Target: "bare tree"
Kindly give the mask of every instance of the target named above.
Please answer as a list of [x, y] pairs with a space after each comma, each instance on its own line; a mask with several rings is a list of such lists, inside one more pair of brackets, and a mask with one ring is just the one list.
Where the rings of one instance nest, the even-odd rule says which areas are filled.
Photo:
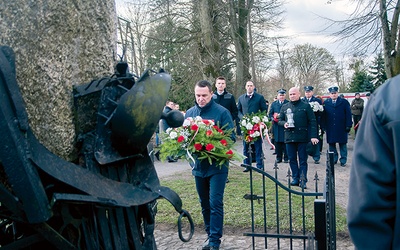
[[352, 41], [352, 53], [365, 53], [369, 50], [375, 52], [379, 51], [382, 45], [385, 63], [385, 69], [388, 77], [392, 77], [400, 73], [400, 46], [399, 42], [400, 34], [399, 26], [400, 0], [395, 1], [393, 0], [388, 1], [384, 0], [352, 0], [358, 4], [356, 10], [350, 15], [348, 19], [343, 21], [331, 20], [334, 23], [331, 25], [338, 24], [341, 26], [341, 30], [333, 34], [334, 35], [340, 37], [340, 39]]
[[310, 85], [314, 86], [315, 92], [321, 92], [325, 89], [327, 84], [332, 82], [335, 76], [335, 71], [336, 63], [333, 56], [324, 48], [320, 48], [309, 44], [302, 45], [296, 45], [294, 49], [292, 49], [290, 53], [289, 60], [291, 66], [295, 72], [295, 82], [298, 87], [302, 88], [305, 86]]

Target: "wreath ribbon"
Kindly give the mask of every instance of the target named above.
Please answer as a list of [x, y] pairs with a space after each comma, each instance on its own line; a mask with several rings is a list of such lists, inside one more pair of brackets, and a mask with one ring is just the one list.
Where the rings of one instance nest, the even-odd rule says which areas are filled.
[[[265, 124], [264, 124], [266, 128], [267, 132], [266, 130], [266, 134], [265, 138], [268, 140], [266, 140], [270, 146], [274, 149], [275, 149], [275, 146], [271, 141], [269, 136], [268, 129]], [[260, 126], [260, 130], [261, 138], [263, 143], [262, 143], [264, 147], [265, 150], [265, 142], [262, 131], [262, 126]]]

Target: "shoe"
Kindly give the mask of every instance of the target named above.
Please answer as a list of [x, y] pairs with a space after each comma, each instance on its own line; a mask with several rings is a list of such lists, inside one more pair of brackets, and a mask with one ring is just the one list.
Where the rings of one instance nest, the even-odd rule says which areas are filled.
[[209, 244], [209, 238], [207, 238], [205, 242], [204, 242], [202, 246], [202, 250], [210, 250], [211, 248], [211, 246]]
[[289, 163], [289, 161], [288, 160], [284, 160], [284, 163]]
[[273, 155], [274, 155], [278, 154], [274, 152]]
[[244, 171], [243, 169], [243, 172], [249, 172], [250, 171], [247, 167]]
[[281, 160], [277, 160], [276, 163], [281, 163], [283, 161]]
[[321, 162], [317, 160], [313, 163], [318, 164]]
[[229, 179], [227, 177], [226, 182], [227, 183], [229, 183]]
[[299, 181], [298, 180], [294, 180], [289, 184], [292, 186], [299, 186]]
[[340, 166], [345, 167], [346, 167], [346, 163], [341, 163]]
[[300, 187], [303, 189], [307, 189], [306, 183], [304, 181], [301, 185], [300, 183]]

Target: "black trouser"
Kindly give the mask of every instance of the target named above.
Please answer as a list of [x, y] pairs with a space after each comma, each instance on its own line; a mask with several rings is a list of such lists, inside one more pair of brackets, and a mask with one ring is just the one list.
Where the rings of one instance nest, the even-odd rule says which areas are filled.
[[288, 161], [288, 158], [286, 150], [286, 146], [284, 142], [277, 142], [275, 141], [276, 160], [279, 162], [282, 161], [282, 155], [284, 160], [284, 161]]

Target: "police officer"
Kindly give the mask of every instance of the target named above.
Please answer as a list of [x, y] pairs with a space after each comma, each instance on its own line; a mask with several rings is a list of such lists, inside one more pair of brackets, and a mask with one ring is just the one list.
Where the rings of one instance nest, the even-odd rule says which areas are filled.
[[[313, 89], [315, 89], [311, 86], [306, 86], [304, 87], [305, 95], [302, 99], [303, 101], [310, 104], [311, 103], [316, 102], [320, 105], [322, 106], [322, 103], [320, 99], [315, 97], [313, 94]], [[315, 154], [312, 156], [315, 164], [319, 164], [320, 162], [320, 152], [319, 147], [320, 149], [320, 144], [322, 144], [322, 140], [321, 139], [318, 143], [318, 150], [315, 150]], [[317, 129], [318, 133], [320, 131], [320, 127], [322, 111], [316, 111], [314, 110], [313, 109], [317, 124]], [[310, 131], [309, 129], [309, 136], [311, 136]]]
[[274, 141], [276, 157], [276, 162], [278, 163], [282, 163], [282, 157], [285, 163], [289, 162], [288, 161], [288, 158], [284, 141], [284, 129], [282, 126], [278, 126], [279, 116], [281, 108], [284, 104], [288, 103], [288, 100], [285, 99], [286, 94], [286, 90], [284, 89], [279, 89], [277, 92], [277, 100], [272, 103], [270, 109], [268, 117], [272, 120], [272, 126]]

